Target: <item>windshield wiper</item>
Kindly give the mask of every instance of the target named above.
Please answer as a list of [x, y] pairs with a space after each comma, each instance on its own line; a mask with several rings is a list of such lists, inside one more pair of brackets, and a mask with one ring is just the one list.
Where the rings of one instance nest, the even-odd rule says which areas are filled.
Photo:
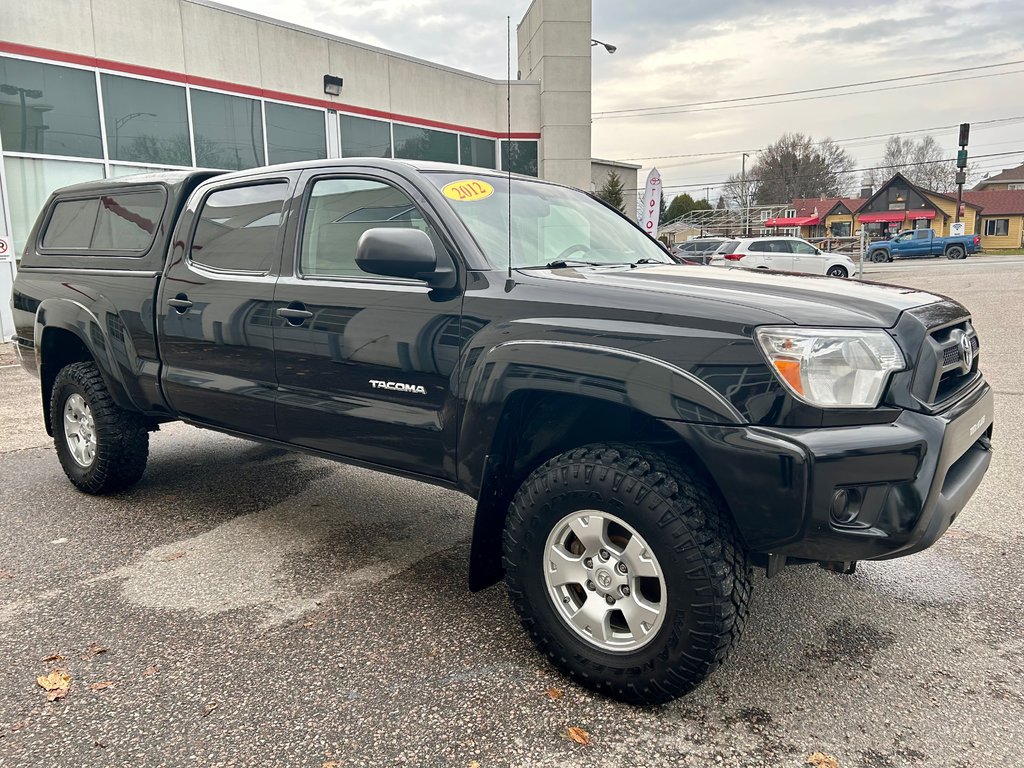
[[592, 262], [580, 260], [566, 259], [558, 259], [542, 265], [519, 267], [519, 269], [558, 269], [570, 267], [583, 266], [593, 267], [594, 266], [604, 266], [599, 262]]
[[673, 262], [662, 261], [648, 258], [645, 257], [638, 259], [631, 264], [634, 266], [638, 265], [651, 264], [669, 264]]

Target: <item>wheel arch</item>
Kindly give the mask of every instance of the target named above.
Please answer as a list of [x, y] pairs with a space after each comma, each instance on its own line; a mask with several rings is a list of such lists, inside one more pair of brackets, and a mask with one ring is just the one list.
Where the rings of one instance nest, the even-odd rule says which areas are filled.
[[122, 408], [131, 409], [135, 408], [112, 364], [106, 332], [96, 316], [81, 304], [65, 299], [57, 299], [42, 302], [37, 311], [34, 332], [34, 340], [39, 370], [41, 403], [47, 433], [52, 436], [52, 428], [49, 417], [50, 400], [57, 375], [62, 368], [76, 362], [94, 362], [114, 402]]
[[469, 575], [470, 590], [478, 591], [502, 579], [501, 540], [509, 505], [518, 488], [535, 469], [561, 453], [587, 444], [615, 442], [646, 446], [670, 455], [705, 477], [710, 487], [720, 493], [713, 477], [694, 449], [660, 419], [645, 411], [597, 397], [535, 389], [519, 389], [503, 403], [492, 438], [481, 446], [489, 450], [482, 460], [472, 542]]

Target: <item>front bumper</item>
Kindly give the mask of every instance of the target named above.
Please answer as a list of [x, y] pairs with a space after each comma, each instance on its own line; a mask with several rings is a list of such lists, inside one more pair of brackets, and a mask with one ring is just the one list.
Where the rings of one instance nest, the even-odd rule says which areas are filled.
[[[695, 448], [729, 504], [742, 539], [752, 553], [782, 555], [791, 560], [842, 562], [903, 556], [929, 547], [945, 532], [979, 486], [991, 460], [991, 440], [994, 399], [990, 386], [983, 380], [946, 412], [930, 415], [905, 409], [892, 423], [849, 427], [801, 429], [675, 425], [676, 430]], [[855, 516], [844, 515], [841, 523], [833, 514], [833, 501], [837, 491], [845, 491]]]

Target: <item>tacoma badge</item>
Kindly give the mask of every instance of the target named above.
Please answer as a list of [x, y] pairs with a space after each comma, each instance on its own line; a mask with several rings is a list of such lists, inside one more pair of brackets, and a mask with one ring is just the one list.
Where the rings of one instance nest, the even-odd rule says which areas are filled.
[[369, 380], [369, 382], [374, 389], [385, 389], [394, 391], [405, 392], [416, 394], [427, 395], [424, 385], [416, 385], [398, 382], [375, 380]]

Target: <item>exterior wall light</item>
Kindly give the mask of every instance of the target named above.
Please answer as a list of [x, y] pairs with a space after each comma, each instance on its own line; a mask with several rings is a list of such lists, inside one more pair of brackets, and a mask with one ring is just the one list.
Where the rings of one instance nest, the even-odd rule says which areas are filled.
[[343, 78], [325, 74], [323, 80], [323, 89], [325, 94], [333, 96], [340, 96], [343, 85]]

